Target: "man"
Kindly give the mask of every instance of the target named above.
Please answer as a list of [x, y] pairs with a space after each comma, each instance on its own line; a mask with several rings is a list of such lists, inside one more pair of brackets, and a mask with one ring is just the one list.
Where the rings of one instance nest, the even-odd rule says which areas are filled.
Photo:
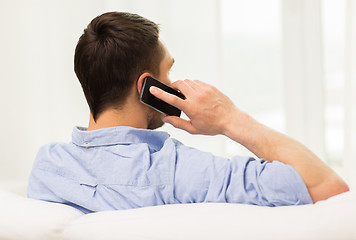
[[[169, 73], [174, 61], [159, 39], [159, 31], [156, 24], [136, 14], [110, 12], [97, 17], [88, 25], [78, 42], [75, 53], [75, 71], [81, 84], [91, 112], [88, 128], [74, 127], [71, 143], [52, 143], [41, 148], [36, 158], [30, 178], [28, 190], [28, 197], [54, 202], [64, 203], [77, 208], [86, 213], [104, 210], [126, 209], [165, 204], [205, 202], [225, 202], [275, 206], [313, 203], [343, 192], [348, 191], [348, 186], [326, 165], [304, 146], [291, 138], [265, 127], [237, 108], [231, 100], [214, 87], [199, 81], [183, 80], [170, 84]], [[162, 126], [164, 121], [193, 134], [217, 135], [222, 134], [245, 146], [258, 156], [260, 160], [237, 156], [231, 159], [223, 158], [185, 146], [164, 132], [150, 130]], [[171, 116], [165, 116], [140, 102], [139, 97], [146, 76], [151, 76], [172, 87], [181, 91], [187, 99], [183, 100], [153, 87], [150, 88], [151, 93], [185, 112], [190, 121]]]

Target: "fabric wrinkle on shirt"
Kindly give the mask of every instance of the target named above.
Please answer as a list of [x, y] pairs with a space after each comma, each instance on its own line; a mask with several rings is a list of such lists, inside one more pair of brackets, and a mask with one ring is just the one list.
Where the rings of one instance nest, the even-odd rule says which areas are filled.
[[221, 157], [189, 147], [170, 137], [168, 133], [162, 131], [139, 129], [121, 126], [90, 131], [82, 127], [74, 127], [72, 137], [72, 143], [53, 143], [43, 146], [37, 154], [29, 180], [28, 195], [31, 198], [66, 204], [77, 208], [86, 213], [107, 210], [120, 210], [166, 204], [209, 202], [224, 202], [250, 204], [265, 206], [276, 206], [306, 204], [311, 204], [312, 200], [304, 183], [299, 174], [290, 166], [277, 161], [269, 162], [262, 160], [238, 156], [229, 159]]

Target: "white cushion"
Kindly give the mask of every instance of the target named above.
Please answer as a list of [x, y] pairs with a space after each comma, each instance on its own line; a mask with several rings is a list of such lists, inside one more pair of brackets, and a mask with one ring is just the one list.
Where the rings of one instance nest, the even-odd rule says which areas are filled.
[[45, 202], [31, 199], [5, 191], [0, 190], [0, 239], [23, 240], [27, 239], [32, 240], [47, 239], [45, 240], [58, 239], [62, 233], [64, 228], [70, 221], [83, 215], [83, 213], [71, 207], [61, 204]]
[[84, 215], [79, 211], [65, 205], [34, 200], [0, 190], [0, 239], [7, 239], [12, 240], [39, 239], [94, 240], [125, 239], [132, 240], [143, 239], [147, 240], [156, 239], [174, 240], [179, 239], [243, 239], [247, 240], [252, 239], [311, 239], [315, 240], [320, 239], [356, 239], [356, 195], [351, 192], [345, 193], [313, 205], [280, 207], [273, 208], [236, 204], [210, 203], [174, 205], [167, 205], [120, 211], [107, 211]]
[[356, 196], [351, 193], [347, 193], [313, 205], [278, 207], [274, 208], [235, 204], [211, 203], [160, 206], [122, 211], [110, 211], [91, 214], [76, 219], [66, 228], [64, 233], [65, 239], [77, 240], [82, 239], [127, 239], [134, 240], [143, 239], [147, 240], [156, 239], [243, 239], [272, 239], [276, 240], [297, 239], [309, 239], [313, 240], [320, 239], [356, 239]]

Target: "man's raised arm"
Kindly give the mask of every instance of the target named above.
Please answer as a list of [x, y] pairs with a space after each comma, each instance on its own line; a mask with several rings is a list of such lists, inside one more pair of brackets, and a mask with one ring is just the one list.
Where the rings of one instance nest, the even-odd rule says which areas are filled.
[[170, 116], [166, 116], [163, 120], [173, 125], [174, 127], [182, 129], [192, 134], [216, 135], [221, 134], [226, 136], [244, 146], [260, 158], [270, 161], [277, 160], [293, 167], [299, 173], [308, 189], [313, 202], [320, 201], [349, 190], [347, 184], [330, 168], [306, 147], [297, 141], [285, 135], [271, 129], [261, 124], [244, 112], [239, 110], [228, 97], [212, 86], [203, 82], [196, 80], [186, 80], [173, 83], [171, 87], [179, 90], [185, 95], [186, 99], [184, 100], [153, 87], [150, 90], [152, 94], [166, 102], [180, 109], [188, 116], [190, 120], [186, 120], [176, 117]]

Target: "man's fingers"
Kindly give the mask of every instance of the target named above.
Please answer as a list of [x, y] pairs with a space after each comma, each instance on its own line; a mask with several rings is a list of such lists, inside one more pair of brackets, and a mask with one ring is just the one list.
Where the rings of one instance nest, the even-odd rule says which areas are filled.
[[182, 110], [183, 100], [180, 98], [172, 94], [166, 92], [154, 86], [151, 86], [150, 89], [149, 88], [151, 94], [167, 103], [172, 105]]
[[178, 128], [186, 131], [189, 133], [193, 134], [197, 134], [197, 130], [191, 123], [191, 121], [183, 119], [178, 117], [172, 116], [167, 116], [163, 118], [163, 121], [170, 124], [176, 128]]
[[180, 91], [183, 95], [191, 95], [194, 90], [190, 85], [187, 80], [181, 81], [183, 80], [179, 80], [175, 82], [170, 85], [170, 87], [171, 87], [175, 89]]

